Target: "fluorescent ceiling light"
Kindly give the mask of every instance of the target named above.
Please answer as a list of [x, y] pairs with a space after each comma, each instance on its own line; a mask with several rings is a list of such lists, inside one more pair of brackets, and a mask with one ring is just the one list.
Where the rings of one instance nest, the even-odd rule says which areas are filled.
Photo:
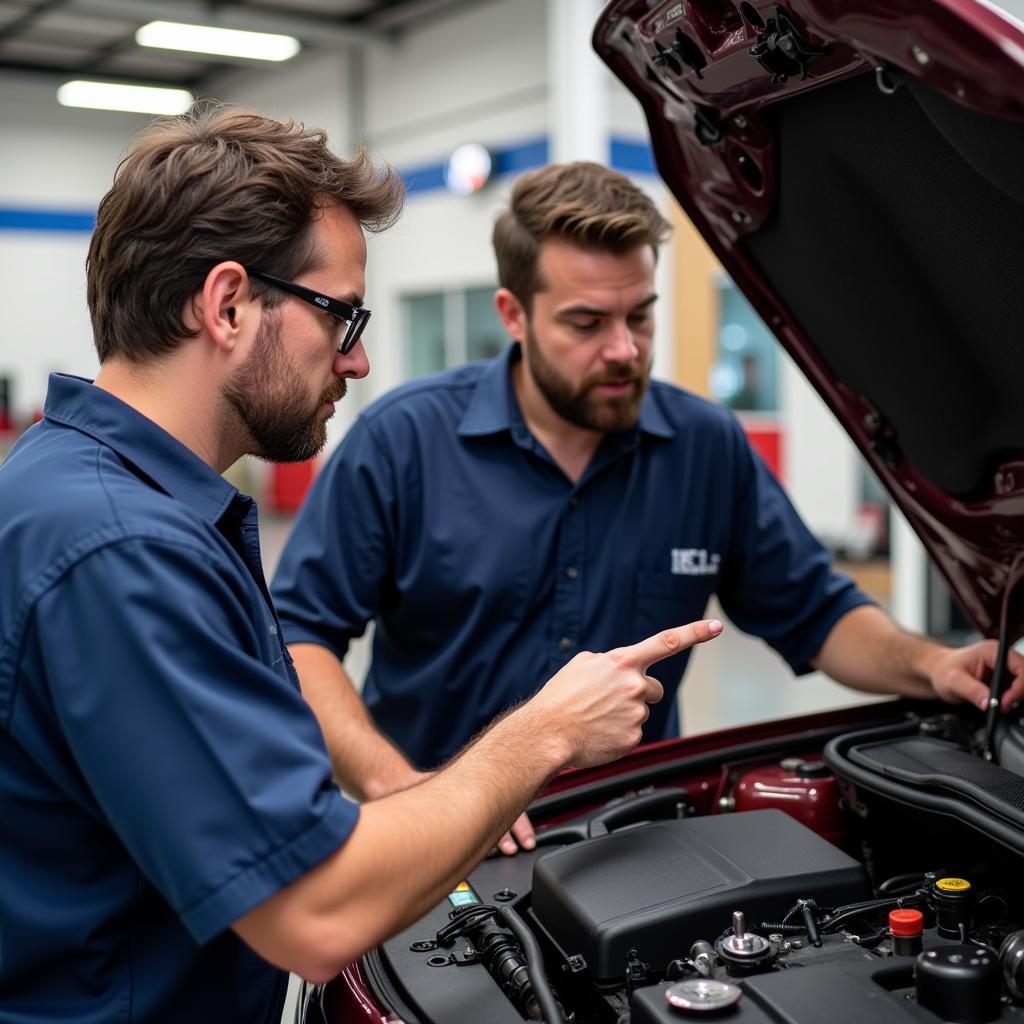
[[170, 115], [182, 114], [189, 110], [194, 100], [193, 95], [187, 90], [176, 88], [150, 87], [82, 80], [73, 80], [60, 86], [57, 95], [58, 101], [65, 106]]
[[291, 36], [160, 21], [154, 21], [143, 26], [136, 32], [135, 41], [142, 46], [271, 61], [285, 61], [296, 55], [300, 48], [299, 40]]

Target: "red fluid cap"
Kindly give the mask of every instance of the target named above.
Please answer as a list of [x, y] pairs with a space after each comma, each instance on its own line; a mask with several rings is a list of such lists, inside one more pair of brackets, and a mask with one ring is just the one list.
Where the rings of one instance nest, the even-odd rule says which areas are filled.
[[892, 936], [913, 937], [921, 935], [923, 931], [923, 916], [920, 910], [913, 909], [897, 909], [889, 912], [889, 928]]

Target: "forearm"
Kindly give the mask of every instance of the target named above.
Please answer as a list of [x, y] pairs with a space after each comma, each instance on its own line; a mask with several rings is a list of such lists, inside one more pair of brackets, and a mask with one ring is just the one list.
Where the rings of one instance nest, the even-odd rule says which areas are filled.
[[569, 764], [582, 767], [606, 763], [632, 749], [640, 740], [650, 705], [663, 697], [663, 686], [646, 672], [650, 665], [719, 634], [721, 622], [710, 620], [670, 629], [630, 646], [601, 654], [579, 653], [529, 701], [497, 722], [450, 764], [417, 787], [364, 805], [356, 828], [335, 853], [235, 923], [235, 930], [266, 960], [314, 980], [325, 980], [353, 958], [419, 917], [479, 861], [555, 771]]
[[305, 698], [317, 716], [332, 762], [335, 779], [346, 792], [361, 800], [371, 800], [415, 784], [422, 776], [393, 744], [378, 731], [341, 661], [327, 648], [313, 643], [298, 643], [289, 647]]
[[949, 650], [929, 639], [905, 632], [882, 610], [872, 605], [853, 609], [836, 623], [812, 664], [840, 683], [865, 692], [896, 695], [920, 699], [934, 699], [937, 695], [931, 681], [936, 663]]
[[[399, 792], [363, 806], [354, 832], [337, 852], [289, 888], [287, 914], [303, 925], [292, 929], [279, 915], [280, 893], [238, 922], [236, 928], [243, 939], [277, 964], [327, 979], [343, 965], [421, 916], [451, 890], [490, 849], [523, 808], [570, 757], [528, 705], [497, 723], [448, 767], [410, 791]], [[316, 949], [324, 969], [309, 970], [308, 949]], [[291, 941], [300, 941], [304, 954], [290, 948]]]

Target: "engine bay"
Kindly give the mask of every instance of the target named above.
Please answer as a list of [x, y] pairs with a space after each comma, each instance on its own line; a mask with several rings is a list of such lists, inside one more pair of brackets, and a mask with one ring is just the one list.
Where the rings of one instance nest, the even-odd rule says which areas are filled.
[[743, 1023], [886, 1022], [1024, 1020], [1024, 830], [1013, 826], [1022, 781], [1016, 771], [982, 761], [971, 749], [971, 730], [954, 714], [909, 715], [800, 749], [801, 737], [712, 762], [708, 757], [658, 767], [649, 785], [636, 785], [581, 812], [568, 813], [580, 794], [552, 801], [558, 820], [540, 830], [537, 850], [485, 860], [444, 902], [365, 959], [362, 970], [374, 999], [405, 1024], [473, 1021], [494, 1024], [531, 1020], [608, 1024], [654, 1024], [711, 1018]]

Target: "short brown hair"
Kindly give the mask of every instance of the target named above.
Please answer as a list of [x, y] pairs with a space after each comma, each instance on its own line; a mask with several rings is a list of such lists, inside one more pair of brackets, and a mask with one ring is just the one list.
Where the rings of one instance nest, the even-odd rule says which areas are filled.
[[648, 196], [623, 175], [593, 162], [575, 162], [548, 166], [521, 176], [513, 187], [508, 208], [499, 215], [493, 231], [493, 245], [497, 259], [499, 283], [511, 291], [529, 312], [534, 293], [544, 287], [538, 276], [538, 255], [540, 244], [547, 239], [558, 238], [584, 249], [624, 252], [643, 244], [650, 244], [656, 253], [659, 244], [668, 237], [671, 227]]
[[[352, 160], [342, 160], [328, 149], [326, 133], [290, 121], [282, 122], [236, 108], [213, 104], [184, 117], [157, 120], [140, 134], [116, 172], [113, 186], [101, 201], [87, 259], [87, 296], [99, 361], [116, 354], [138, 363], [170, 353], [181, 338], [194, 336], [183, 319], [186, 303], [200, 289], [209, 270], [224, 259], [290, 279], [316, 266], [323, 257], [311, 245], [311, 226], [324, 208], [336, 204], [348, 208], [366, 229], [380, 232], [392, 224], [401, 212], [404, 185], [391, 167], [377, 168], [362, 147]], [[262, 295], [267, 287], [254, 279], [250, 283], [253, 294]], [[265, 301], [269, 307], [283, 300], [270, 291]]]

